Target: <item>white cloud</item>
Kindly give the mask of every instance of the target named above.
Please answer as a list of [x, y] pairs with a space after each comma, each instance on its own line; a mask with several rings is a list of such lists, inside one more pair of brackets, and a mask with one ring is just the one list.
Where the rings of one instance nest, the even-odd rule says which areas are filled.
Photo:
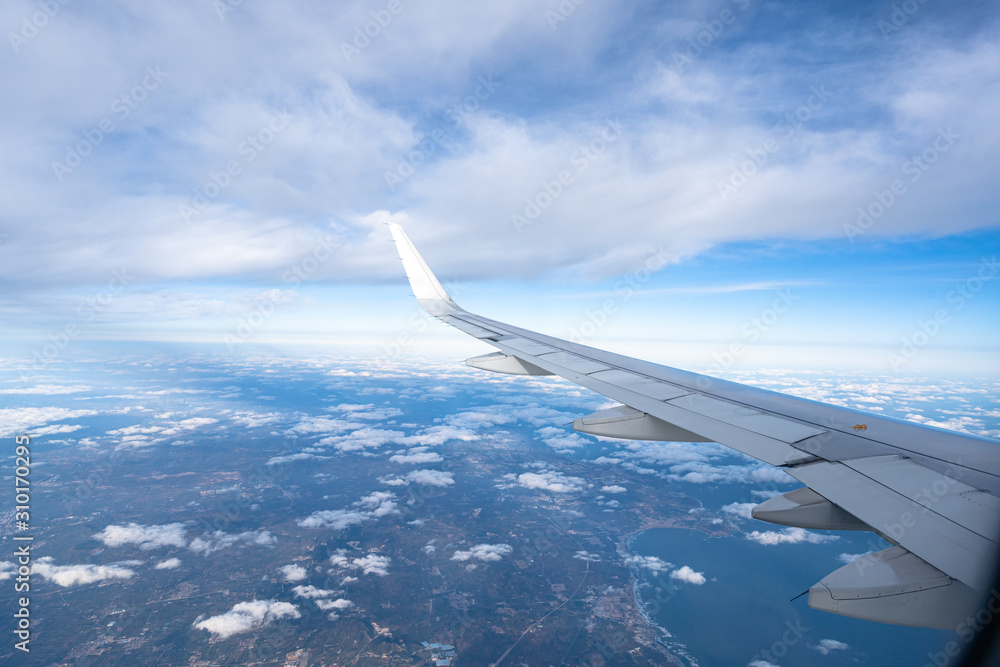
[[809, 647], [815, 650], [823, 655], [827, 655], [834, 651], [840, 651], [849, 649], [849, 645], [840, 641], [832, 639], [821, 639], [817, 645], [809, 645]]
[[263, 546], [275, 545], [278, 541], [270, 532], [266, 531], [247, 531], [237, 534], [231, 534], [220, 531], [205, 534], [192, 540], [187, 547], [193, 551], [206, 556], [235, 545], [247, 544]]
[[376, 449], [390, 442], [402, 442], [404, 434], [402, 431], [379, 429], [365, 426], [349, 434], [324, 438], [317, 443], [322, 446], [332, 446], [339, 451], [345, 452], [360, 451], [371, 449]]
[[837, 559], [844, 564], [848, 564], [858, 559], [873, 553], [873, 551], [867, 551], [867, 552], [855, 554], [842, 553], [838, 555]]
[[0, 394], [42, 395], [58, 395], [91, 391], [93, 387], [85, 385], [54, 385], [43, 384], [30, 387], [6, 389], [0, 389]]
[[524, 488], [545, 490], [556, 493], [567, 493], [581, 491], [585, 482], [580, 478], [567, 476], [561, 473], [552, 471], [544, 471], [540, 473], [523, 473], [518, 476], [518, 484]]
[[395, 495], [389, 492], [378, 491], [370, 494], [353, 503], [354, 509], [323, 510], [315, 512], [307, 518], [298, 520], [297, 524], [301, 527], [312, 528], [331, 528], [335, 530], [339, 530], [371, 520], [398, 513]]
[[770, 546], [781, 544], [796, 544], [800, 543], [819, 544], [839, 540], [839, 536], [814, 533], [801, 528], [791, 527], [780, 532], [774, 531], [754, 531], [746, 535], [746, 538], [759, 544]]
[[581, 560], [588, 562], [601, 562], [601, 555], [591, 553], [585, 550], [579, 550], [574, 554], [573, 558]]
[[337, 433], [354, 428], [363, 428], [363, 424], [334, 418], [320, 417], [309, 417], [304, 419], [288, 430], [292, 433], [299, 434], [316, 434]]
[[127, 579], [136, 575], [133, 570], [117, 565], [68, 565], [62, 566], [52, 565], [52, 557], [43, 557], [34, 561], [32, 565], [32, 574], [36, 574], [63, 587], [68, 587], [86, 584], [112, 579]]
[[402, 416], [403, 412], [399, 408], [393, 407], [375, 407], [371, 404], [341, 404], [326, 409], [333, 412], [346, 412], [353, 419], [359, 419], [375, 421], [385, 421], [392, 418]]
[[365, 574], [374, 574], [380, 576], [386, 576], [388, 573], [388, 568], [391, 563], [391, 558], [372, 553], [359, 558], [347, 556], [345, 550], [338, 550], [336, 553], [330, 556], [330, 563], [340, 569], [360, 570]]
[[266, 463], [266, 465], [278, 465], [290, 463], [297, 461], [315, 459], [327, 459], [331, 457], [322, 456], [309, 452], [300, 452], [294, 454], [277, 456], [269, 459]]
[[671, 563], [664, 561], [658, 557], [654, 556], [645, 556], [636, 555], [625, 558], [625, 563], [633, 565], [637, 567], [649, 570], [655, 573], [659, 573], [667, 571], [672, 567]]
[[491, 562], [500, 561], [503, 557], [512, 554], [513, 548], [507, 544], [478, 544], [467, 550], [457, 551], [452, 555], [451, 560], [463, 562], [473, 560], [484, 562]]
[[327, 600], [321, 599], [316, 601], [315, 603], [319, 609], [326, 611], [333, 610], [343, 610], [353, 606], [353, 602], [346, 599], [341, 598], [334, 600]]
[[181, 565], [181, 560], [178, 558], [170, 558], [156, 564], [154, 569], [175, 569]]
[[98, 415], [95, 410], [75, 410], [53, 407], [37, 408], [25, 408], [6, 408], [0, 409], [0, 437], [12, 437], [26, 433], [37, 436], [52, 434], [58, 432], [70, 432], [83, 427], [79, 426], [62, 425], [45, 428], [41, 426], [50, 422]]
[[131, 523], [124, 525], [110, 525], [100, 532], [93, 536], [111, 548], [131, 544], [138, 545], [140, 549], [146, 550], [169, 546], [182, 547], [186, 545], [186, 529], [184, 523], [176, 523], [148, 526], [135, 523]]
[[450, 472], [426, 469], [412, 471], [401, 477], [386, 477], [380, 478], [380, 481], [386, 484], [394, 486], [403, 485], [411, 483], [422, 485], [438, 487], [446, 487], [454, 484], [454, 474]]
[[370, 513], [351, 510], [321, 510], [314, 513], [308, 517], [297, 521], [298, 526], [308, 528], [331, 528], [335, 530], [340, 530], [350, 526], [360, 524], [370, 517]]
[[389, 458], [391, 462], [403, 464], [422, 464], [441, 462], [444, 458], [436, 452], [418, 452], [412, 451], [405, 454], [396, 454]]
[[702, 585], [707, 581], [703, 573], [694, 571], [691, 567], [685, 565], [671, 572], [669, 577], [694, 585]]
[[757, 505], [754, 503], [743, 503], [735, 502], [726, 505], [721, 508], [724, 513], [735, 515], [747, 519], [752, 519], [751, 511]]
[[370, 554], [361, 558], [355, 559], [352, 562], [351, 567], [355, 569], [359, 569], [365, 574], [375, 574], [379, 576], [386, 576], [388, 573], [388, 567], [391, 563], [391, 558], [375, 554]]
[[7, 579], [12, 578], [17, 571], [17, 567], [14, 563], [7, 561], [2, 561], [0, 564], [0, 581], [3, 581]]
[[773, 662], [758, 659], [757, 659], [748, 663], [747, 667], [780, 667]]
[[336, 593], [335, 591], [331, 590], [320, 589], [312, 585], [298, 585], [292, 589], [295, 596], [310, 599], [330, 597]]
[[626, 487], [618, 485], [609, 485], [601, 487], [601, 492], [609, 494], [617, 494], [624, 493], [627, 491]]
[[195, 628], [205, 630], [223, 639], [258, 628], [264, 627], [278, 620], [285, 618], [300, 618], [301, 614], [296, 606], [290, 603], [271, 600], [253, 600], [248, 602], [238, 603], [226, 613], [198, 621], [193, 624]]
[[302, 566], [295, 564], [289, 564], [278, 568], [279, 572], [282, 574], [284, 581], [290, 583], [305, 580], [308, 575], [308, 571]]

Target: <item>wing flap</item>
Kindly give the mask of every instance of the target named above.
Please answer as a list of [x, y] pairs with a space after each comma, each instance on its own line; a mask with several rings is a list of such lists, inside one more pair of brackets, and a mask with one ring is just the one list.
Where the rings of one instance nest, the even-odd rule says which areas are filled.
[[590, 374], [595, 378], [603, 381], [658, 400], [667, 400], [690, 394], [691, 390], [619, 369], [611, 369]]
[[1000, 500], [963, 483], [954, 477], [945, 475], [929, 469], [901, 456], [891, 455], [844, 461], [845, 465], [873, 480], [890, 488], [921, 506], [924, 510], [931, 511], [965, 527], [992, 542], [1000, 542], [1000, 524], [995, 520], [1000, 514]]
[[610, 370], [611, 366], [576, 355], [565, 352], [550, 352], [552, 353], [541, 354], [538, 358], [576, 372], [586, 374]]
[[819, 462], [790, 468], [787, 472], [872, 527], [887, 539], [918, 555], [928, 563], [977, 590], [986, 590], [992, 579], [996, 544], [973, 531], [932, 510], [918, 504], [895, 489], [865, 475], [842, 463]]
[[821, 434], [825, 430], [770, 414], [756, 409], [698, 394], [691, 394], [668, 402], [690, 411], [724, 421], [786, 443], [793, 444], [809, 437]]

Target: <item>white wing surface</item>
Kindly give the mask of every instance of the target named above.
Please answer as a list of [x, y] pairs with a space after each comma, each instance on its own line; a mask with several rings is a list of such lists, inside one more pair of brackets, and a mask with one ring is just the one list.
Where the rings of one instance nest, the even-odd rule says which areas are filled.
[[690, 442], [717, 442], [782, 469], [805, 485], [756, 506], [752, 516], [763, 521], [811, 529], [872, 531], [895, 546], [863, 557], [835, 571], [809, 589], [808, 603], [810, 607], [848, 616], [894, 624], [955, 629], [985, 597], [993, 583], [1000, 539], [1000, 442], [794, 397], [660, 365], [540, 334], [469, 313], [457, 305], [444, 290], [401, 227], [388, 224], [418, 303], [432, 315], [500, 351], [467, 360], [469, 366], [491, 371], [524, 375], [557, 375], [620, 402], [620, 406], [575, 420], [574, 428], [582, 432], [617, 438]]

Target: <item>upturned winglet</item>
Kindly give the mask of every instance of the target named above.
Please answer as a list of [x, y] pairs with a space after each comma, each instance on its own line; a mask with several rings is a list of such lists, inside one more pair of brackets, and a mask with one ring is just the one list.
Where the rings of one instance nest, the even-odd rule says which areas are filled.
[[417, 301], [422, 308], [432, 315], [438, 316], [462, 310], [452, 299], [435, 276], [402, 228], [396, 223], [386, 223], [389, 227], [393, 239], [395, 243], [406, 274]]

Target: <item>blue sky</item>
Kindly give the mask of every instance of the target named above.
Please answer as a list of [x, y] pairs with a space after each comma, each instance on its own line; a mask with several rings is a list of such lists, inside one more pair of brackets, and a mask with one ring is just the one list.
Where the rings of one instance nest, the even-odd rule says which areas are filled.
[[[0, 272], [6, 349], [29, 356], [51, 338], [243, 343], [333, 343], [380, 355], [394, 346], [449, 355], [480, 352], [479, 344], [417, 319], [383, 221], [402, 223], [441, 278], [455, 282], [458, 303], [484, 314], [566, 337], [598, 321], [587, 342], [691, 368], [834, 367], [892, 372], [996, 373], [1000, 295], [993, 258], [999, 248], [1000, 54], [997, 11], [987, 3], [765, 3], [752, 0], [680, 3], [510, 2], [485, 7], [450, 1], [261, 4], [220, 0], [143, 5], [78, 0], [49, 7], [15, 0], [0, 8], [4, 124], [0, 128]], [[630, 292], [615, 288], [631, 276]], [[734, 343], [744, 350], [726, 361]]]

